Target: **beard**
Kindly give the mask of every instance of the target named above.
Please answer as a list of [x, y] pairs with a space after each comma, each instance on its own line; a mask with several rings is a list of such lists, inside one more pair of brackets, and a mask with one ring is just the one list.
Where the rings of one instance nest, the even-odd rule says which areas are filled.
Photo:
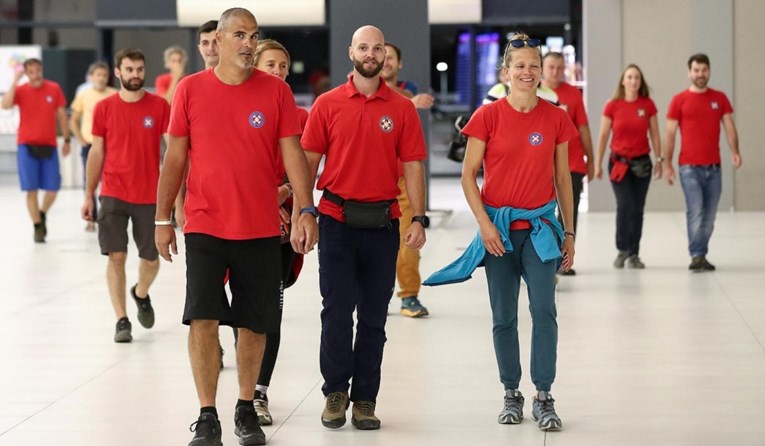
[[709, 79], [705, 77], [699, 77], [693, 80], [693, 82], [694, 86], [700, 89], [704, 89], [707, 85]]
[[143, 88], [144, 84], [144, 79], [135, 78], [127, 79], [120, 77], [120, 81], [122, 86], [128, 91], [137, 91]]
[[365, 69], [364, 66], [365, 61], [361, 61], [353, 59], [352, 60], [353, 65], [356, 71], [366, 78], [373, 78], [377, 76], [381, 71], [383, 67], [384, 63], [375, 61], [376, 65], [373, 69]]

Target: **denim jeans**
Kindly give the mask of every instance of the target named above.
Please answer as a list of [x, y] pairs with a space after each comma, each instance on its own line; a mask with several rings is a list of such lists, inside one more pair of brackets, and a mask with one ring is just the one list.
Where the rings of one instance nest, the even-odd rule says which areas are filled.
[[542, 262], [531, 243], [530, 230], [510, 230], [510, 236], [514, 251], [499, 257], [487, 254], [484, 260], [488, 284], [493, 323], [493, 341], [500, 374], [500, 379], [505, 389], [518, 389], [521, 378], [520, 352], [518, 330], [518, 302], [521, 276], [527, 284], [530, 311], [532, 319], [531, 354], [531, 379], [538, 391], [550, 391], [556, 374], [558, 329], [555, 299], [555, 278], [557, 266], [557, 261]]
[[679, 177], [684, 192], [686, 204], [687, 227], [689, 252], [692, 257], [706, 256], [708, 249], [708, 244], [714, 229], [714, 222], [722, 189], [720, 165], [700, 166], [683, 165], [679, 169]]

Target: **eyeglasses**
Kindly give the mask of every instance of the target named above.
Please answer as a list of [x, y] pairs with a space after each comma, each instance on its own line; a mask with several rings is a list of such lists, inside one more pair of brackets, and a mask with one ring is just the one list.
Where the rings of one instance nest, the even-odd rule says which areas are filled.
[[509, 41], [510, 45], [514, 48], [521, 48], [525, 46], [532, 48], [538, 48], [541, 44], [541, 40], [537, 39], [530, 38], [528, 39], [514, 39]]

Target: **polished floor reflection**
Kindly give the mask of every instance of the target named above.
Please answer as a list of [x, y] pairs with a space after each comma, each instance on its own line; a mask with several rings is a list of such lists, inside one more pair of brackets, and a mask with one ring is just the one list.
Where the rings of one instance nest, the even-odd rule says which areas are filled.
[[[532, 385], [527, 372], [531, 320], [522, 302], [520, 324], [525, 373], [521, 390], [527, 395], [526, 418], [521, 425], [500, 425], [495, 421], [503, 401], [491, 340], [490, 314], [483, 270], [465, 284], [423, 289], [420, 297], [432, 315], [419, 321], [399, 316], [396, 298], [391, 302], [382, 388], [377, 406], [383, 429], [364, 433], [348, 425], [337, 431], [324, 430], [319, 420], [323, 404], [318, 359], [320, 297], [315, 254], [309, 256], [300, 281], [286, 293], [281, 355], [269, 393], [275, 425], [264, 429], [271, 445], [502, 445], [765, 445], [765, 312], [763, 253], [765, 249], [765, 213], [720, 213], [709, 257], [719, 270], [695, 275], [687, 270], [683, 213], [648, 213], [641, 256], [646, 270], [614, 270], [614, 214], [598, 213], [581, 215], [574, 277], [560, 278], [558, 300], [560, 334], [558, 378], [552, 390], [565, 430], [544, 434], [530, 418]], [[66, 189], [49, 215], [48, 243], [34, 245], [21, 193], [7, 180], [0, 188], [3, 216], [0, 240], [0, 446], [45, 445], [186, 445], [192, 436], [187, 427], [197, 418], [197, 403], [186, 350], [187, 329], [180, 324], [184, 292], [183, 255], [171, 264], [164, 263], [151, 293], [157, 315], [156, 327], [146, 331], [134, 322], [132, 344], [118, 345], [111, 341], [115, 324], [105, 286], [105, 259], [99, 253], [95, 234], [86, 233], [78, 216], [82, 192]], [[455, 179], [439, 179], [432, 182], [431, 208], [451, 212], [434, 212], [421, 267], [424, 276], [456, 257], [474, 235], [475, 225]], [[233, 412], [237, 389], [232, 333], [222, 330], [226, 369], [221, 374], [218, 403], [226, 445], [234, 445]], [[128, 266], [128, 284], [135, 280], [137, 263], [132, 256]]]

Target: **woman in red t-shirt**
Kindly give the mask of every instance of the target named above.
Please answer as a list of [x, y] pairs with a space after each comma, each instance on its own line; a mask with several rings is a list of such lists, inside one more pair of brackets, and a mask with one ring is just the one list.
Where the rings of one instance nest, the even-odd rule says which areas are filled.
[[649, 88], [639, 67], [632, 63], [624, 69], [612, 99], [605, 105], [600, 130], [595, 168], [595, 178], [602, 179], [602, 162], [607, 142], [611, 133], [611, 155], [609, 161], [610, 179], [617, 201], [616, 228], [616, 243], [618, 254], [613, 264], [616, 269], [626, 267], [641, 269], [645, 267], [639, 256], [639, 247], [642, 234], [643, 219], [646, 197], [651, 178], [652, 164], [650, 154], [652, 148], [657, 162], [653, 173], [658, 180], [662, 174], [662, 161], [656, 107], [654, 103], [649, 97]]
[[[504, 406], [498, 417], [500, 424], [518, 424], [523, 418], [524, 398], [519, 389], [521, 373], [517, 319], [521, 275], [527, 283], [533, 328], [531, 346], [531, 377], [537, 391], [532, 404], [532, 417], [543, 431], [560, 429], [562, 424], [555, 410], [550, 392], [556, 374], [557, 342], [558, 334], [555, 301], [555, 274], [562, 256], [561, 269], [570, 270], [574, 258], [573, 194], [568, 162], [568, 141], [578, 135], [566, 112], [537, 96], [542, 64], [539, 40], [518, 33], [508, 42], [503, 59], [503, 69], [510, 78], [511, 87], [508, 96], [478, 109], [463, 130], [468, 139], [462, 174], [463, 191], [478, 223], [483, 244], [482, 261], [485, 267], [492, 313], [494, 346], [499, 368], [500, 379], [505, 389]], [[562, 244], [547, 225], [559, 225], [553, 213], [556, 196], [560, 203], [564, 223]], [[540, 249], [548, 244], [558, 254], [555, 260], [541, 260]], [[477, 176], [483, 166], [484, 182], [479, 191]], [[506, 215], [508, 221], [497, 215]]]

